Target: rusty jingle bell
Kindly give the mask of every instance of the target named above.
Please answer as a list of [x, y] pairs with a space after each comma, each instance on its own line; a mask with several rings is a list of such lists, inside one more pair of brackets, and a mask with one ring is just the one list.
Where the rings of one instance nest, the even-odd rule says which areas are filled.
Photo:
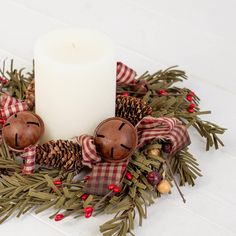
[[99, 124], [95, 131], [94, 139], [96, 147], [98, 152], [105, 161], [112, 162], [117, 162], [128, 159], [132, 155], [136, 148], [137, 144], [137, 132], [134, 126], [128, 121], [122, 118], [116, 117], [104, 120], [101, 124]]
[[23, 111], [15, 114], [9, 117], [5, 123], [2, 130], [3, 139], [4, 139], [9, 148], [15, 151], [19, 151], [19, 152], [24, 150], [24, 148], [31, 146], [29, 145], [34, 145], [38, 143], [44, 132], [44, 124], [42, 120], [37, 114], [27, 111]]

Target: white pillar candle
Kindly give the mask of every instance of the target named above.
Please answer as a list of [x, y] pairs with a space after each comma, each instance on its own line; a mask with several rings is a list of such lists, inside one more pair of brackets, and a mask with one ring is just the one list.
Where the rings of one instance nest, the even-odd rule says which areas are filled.
[[116, 65], [114, 47], [110, 39], [101, 33], [92, 30], [78, 29], [67, 29], [54, 31], [43, 36], [36, 42], [34, 53], [35, 67], [36, 113], [45, 121], [45, 134], [43, 140], [44, 142], [53, 139], [69, 139], [75, 136], [83, 134], [93, 134], [95, 128], [102, 120], [115, 115], [116, 74]]

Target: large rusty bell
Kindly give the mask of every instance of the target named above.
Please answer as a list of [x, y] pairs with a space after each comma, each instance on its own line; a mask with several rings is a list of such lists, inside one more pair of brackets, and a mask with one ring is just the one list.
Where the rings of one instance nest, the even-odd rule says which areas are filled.
[[119, 162], [123, 160], [127, 159], [132, 155], [136, 148], [137, 144], [137, 132], [134, 126], [128, 121], [124, 119], [117, 117], [113, 117], [115, 118], [110, 118], [105, 120], [96, 128], [94, 138], [95, 136], [95, 144], [98, 152], [105, 161], [112, 162]]
[[2, 129], [2, 136], [9, 148], [15, 151], [23, 151], [24, 149], [25, 148], [38, 143], [44, 132], [44, 124], [42, 120], [37, 114], [27, 111], [23, 111], [15, 114], [14, 114], [8, 118], [4, 125]]

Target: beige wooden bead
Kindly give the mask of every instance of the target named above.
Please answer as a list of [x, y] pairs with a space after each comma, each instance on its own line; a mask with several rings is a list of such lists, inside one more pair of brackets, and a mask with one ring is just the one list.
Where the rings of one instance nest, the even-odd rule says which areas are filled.
[[166, 180], [162, 180], [157, 186], [157, 191], [161, 193], [162, 194], [166, 194], [170, 192], [171, 191], [171, 187], [170, 183]]
[[154, 148], [149, 150], [148, 151], [148, 155], [153, 156], [160, 156], [160, 149], [156, 148]]

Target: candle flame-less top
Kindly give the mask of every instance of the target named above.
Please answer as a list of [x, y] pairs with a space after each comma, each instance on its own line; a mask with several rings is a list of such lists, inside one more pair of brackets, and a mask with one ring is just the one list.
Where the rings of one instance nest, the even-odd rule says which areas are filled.
[[111, 40], [105, 35], [95, 30], [81, 29], [80, 30], [71, 28], [73, 29], [60, 30], [56, 30], [51, 32], [47, 34], [42, 37], [36, 42], [35, 53], [46, 57], [51, 61], [55, 63], [68, 64], [74, 64], [77, 66], [81, 64], [89, 64], [98, 62], [103, 59], [110, 55], [114, 55], [114, 46]]

